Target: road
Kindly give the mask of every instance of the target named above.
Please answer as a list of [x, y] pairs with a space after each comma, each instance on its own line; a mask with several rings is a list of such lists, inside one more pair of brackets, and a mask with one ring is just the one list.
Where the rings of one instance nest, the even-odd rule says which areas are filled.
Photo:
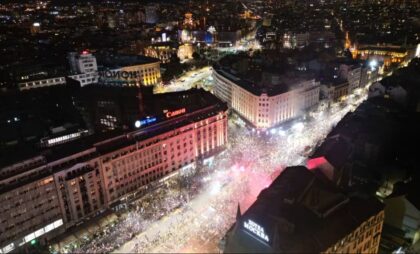
[[190, 71], [186, 73], [179, 78], [167, 85], [162, 85], [156, 86], [154, 93], [164, 93], [182, 91], [191, 89], [191, 87], [193, 87], [195, 83], [207, 78], [211, 76], [212, 70], [210, 66], [208, 66], [203, 68], [195, 70]]
[[274, 178], [288, 165], [305, 165], [307, 155], [315, 146], [321, 142], [330, 131], [346, 113], [356, 108], [367, 96], [367, 90], [359, 90], [353, 95], [348, 97], [348, 102], [344, 104], [333, 104], [328, 108], [322, 106], [308, 113], [305, 117], [290, 124], [263, 132], [254, 131], [243, 127], [237, 117], [231, 117], [228, 122], [229, 134], [229, 144], [226, 150], [213, 158], [211, 165], [202, 168], [200, 174], [186, 178], [192, 187], [181, 188], [179, 184], [168, 184], [176, 180], [172, 179], [161, 188], [155, 189], [140, 200], [134, 202], [134, 208], [130, 208], [124, 216], [113, 226], [82, 245], [76, 244], [78, 249], [66, 249], [71, 252], [104, 252], [127, 253], [138, 252], [159, 253], [178, 252], [211, 253], [218, 252], [218, 243], [235, 220], [236, 210], [239, 204], [243, 213], [255, 199], [261, 190], [269, 185]]
[[366, 98], [366, 90], [362, 90], [360, 96], [352, 96], [348, 104], [344, 105], [333, 104], [328, 110], [321, 108], [311, 111], [306, 119], [293, 124], [288, 128], [277, 128], [265, 133], [258, 133], [239, 126], [233, 120], [229, 121], [230, 145], [224, 153], [214, 158], [214, 164], [208, 170], [207, 176], [200, 179], [206, 183], [198, 196], [184, 203], [177, 209], [151, 224], [147, 229], [117, 249], [115, 253], [140, 252], [151, 252], [155, 253], [176, 252], [213, 253], [218, 251], [218, 243], [235, 219], [238, 202], [243, 212], [253, 202], [260, 191], [271, 183], [273, 174], [278, 173], [287, 165], [304, 165], [306, 160], [305, 151], [313, 149], [318, 142], [322, 141], [336, 123], [348, 112], [353, 109]]
[[[194, 195], [190, 194], [191, 188], [180, 189], [178, 185], [172, 185], [163, 190], [158, 188], [145, 196], [146, 201], [137, 201], [137, 208], [130, 210], [126, 216], [104, 235], [93, 240], [90, 246], [85, 246], [83, 250], [91, 252], [104, 252], [127, 253], [138, 252], [159, 253], [178, 252], [211, 253], [218, 252], [218, 243], [235, 220], [236, 210], [239, 204], [242, 212], [246, 210], [253, 202], [261, 190], [269, 185], [274, 178], [288, 165], [305, 165], [307, 154], [320, 143], [345, 114], [354, 109], [367, 97], [367, 90], [363, 89], [350, 96], [346, 104], [333, 104], [328, 108], [320, 107], [310, 112], [301, 120], [297, 120], [292, 124], [263, 132], [255, 131], [243, 127], [235, 117], [229, 119], [229, 144], [225, 152], [214, 157], [211, 165], [203, 168], [199, 176], [191, 179], [192, 186], [198, 186], [194, 191]], [[161, 93], [186, 90], [191, 88], [194, 84], [211, 76], [211, 67], [206, 67], [201, 69], [188, 72], [170, 85], [158, 87], [155, 92]], [[250, 46], [249, 42], [245, 42], [242, 47]], [[139, 210], [143, 203], [147, 204]]]
[[[197, 83], [211, 78], [212, 68], [209, 66], [206, 67], [189, 71], [167, 85], [159, 85], [155, 87], [155, 93], [164, 93], [182, 91], [190, 89]], [[255, 40], [255, 30], [241, 40], [238, 44], [232, 47], [224, 48], [218, 48], [218, 51], [225, 51], [231, 53], [235, 53], [239, 51], [247, 51], [251, 49], [256, 50], [261, 49], [261, 47], [257, 40]]]

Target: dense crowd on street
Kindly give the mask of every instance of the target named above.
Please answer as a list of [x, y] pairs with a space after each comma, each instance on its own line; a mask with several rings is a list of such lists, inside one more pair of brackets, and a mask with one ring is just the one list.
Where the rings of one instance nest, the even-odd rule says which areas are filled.
[[235, 222], [236, 210], [240, 203], [243, 209], [253, 201], [261, 190], [271, 182], [270, 178], [273, 173], [288, 165], [295, 165], [304, 164], [308, 153], [325, 137], [333, 126], [356, 104], [360, 103], [365, 97], [361, 96], [350, 103], [343, 105], [334, 104], [326, 110], [322, 108], [315, 109], [304, 117], [279, 128], [267, 130], [263, 132], [240, 126], [234, 121], [229, 121], [229, 145], [225, 151], [215, 157], [210, 165], [200, 167], [186, 174], [181, 174], [167, 181], [160, 187], [150, 192], [140, 199], [129, 204], [126, 211], [119, 216], [118, 220], [89, 238], [66, 247], [63, 252], [80, 252], [99, 253], [116, 251], [121, 252], [217, 252], [217, 245], [229, 228]]

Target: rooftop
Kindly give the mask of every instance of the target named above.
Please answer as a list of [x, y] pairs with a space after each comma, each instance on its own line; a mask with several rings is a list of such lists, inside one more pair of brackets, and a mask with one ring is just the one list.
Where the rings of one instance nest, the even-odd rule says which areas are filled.
[[385, 51], [401, 53], [407, 53], [407, 49], [399, 47], [385, 46], [363, 46], [358, 49], [359, 51], [366, 50], [370, 50]]
[[20, 83], [32, 81], [52, 78], [59, 77], [63, 77], [69, 74], [67, 70], [67, 66], [59, 63], [60, 62], [48, 61], [35, 62], [33, 61], [27, 61], [17, 64], [11, 65], [8, 70], [10, 74], [11, 79], [15, 82]]
[[[287, 167], [278, 178], [277, 177], [269, 187], [261, 192], [257, 200], [237, 221], [232, 235], [228, 237], [225, 252], [249, 252], [260, 253], [264, 252], [305, 253], [312, 253], [325, 251], [347, 235], [372, 216], [383, 210], [383, 205], [375, 199], [368, 200], [356, 197], [348, 197], [329, 182], [316, 176], [313, 171], [307, 170], [304, 166]], [[263, 232], [267, 235], [268, 241], [262, 240], [255, 234], [244, 227], [244, 222], [249, 222], [250, 219], [262, 228]]]
[[[1, 161], [1, 167], [5, 167], [42, 155], [44, 159], [43, 165], [85, 151], [90, 151], [87, 155], [67, 163], [64, 167], [51, 168], [47, 175], [52, 173], [56, 170], [61, 170], [99, 155], [108, 153], [135, 143], [155, 136], [217, 114], [227, 109], [226, 104], [222, 102], [213, 95], [201, 89], [197, 90], [192, 90], [161, 95], [157, 95], [154, 101], [155, 105], [151, 105], [148, 111], [154, 117], [156, 117], [156, 122], [144, 127], [124, 131], [120, 130], [104, 133], [99, 133], [78, 139], [78, 140], [48, 148], [32, 147], [27, 146], [17, 154], [16, 148], [0, 151], [4, 154], [11, 155], [6, 157], [7, 159]], [[187, 108], [184, 114], [166, 118], [162, 109], [175, 110], [183, 107]], [[22, 182], [15, 182], [15, 184], [6, 186], [0, 186], [0, 192], [5, 188], [12, 189], [30, 182], [37, 178], [46, 177], [42, 174]], [[41, 165], [36, 164], [31, 167], [22, 169], [26, 171]], [[188, 101], [194, 101], [193, 106], [188, 108]], [[12, 175], [2, 175], [1, 179], [9, 177]]]
[[269, 75], [277, 76], [278, 82], [277, 84], [269, 84], [269, 82], [262, 80], [255, 82], [251, 80], [243, 78], [238, 75], [234, 74], [230, 69], [224, 67], [218, 66], [213, 66], [214, 71], [221, 75], [232, 82], [236, 84], [255, 95], [259, 96], [265, 92], [268, 96], [273, 96], [288, 92], [294, 88], [300, 83], [314, 79], [314, 76], [310, 73], [290, 72], [286, 75], [279, 75], [271, 73], [266, 73]]
[[[21, 144], [25, 147], [34, 142], [37, 142], [41, 138], [55, 134], [58, 132], [70, 129], [82, 129], [86, 127], [81, 115], [74, 104], [72, 98], [78, 90], [78, 88], [69, 86], [53, 86], [53, 87], [34, 89], [20, 92], [12, 90], [0, 94], [0, 153], [2, 153], [3, 147], [13, 143]], [[1, 160], [0, 165], [10, 157]]]
[[138, 55], [134, 55], [112, 54], [103, 54], [97, 53], [99, 54], [95, 54], [98, 64], [98, 68], [101, 69], [101, 67], [107, 69], [116, 69], [124, 67], [154, 63], [159, 62], [159, 59]]

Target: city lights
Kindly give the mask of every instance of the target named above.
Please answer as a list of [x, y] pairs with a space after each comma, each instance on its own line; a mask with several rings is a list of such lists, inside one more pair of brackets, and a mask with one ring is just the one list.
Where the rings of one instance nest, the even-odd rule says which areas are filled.
[[223, 185], [219, 182], [214, 182], [212, 186], [210, 192], [211, 195], [216, 195], [220, 193], [222, 186]]
[[[217, 251], [197, 244], [190, 246], [188, 239], [194, 239], [203, 245], [212, 241], [217, 243], [228, 228], [234, 222], [238, 201], [244, 210], [256, 197], [262, 189], [266, 188], [271, 183], [273, 174], [278, 175], [284, 165], [305, 165], [306, 158], [300, 155], [308, 146], [312, 147], [325, 137], [329, 131], [351, 108], [350, 106], [342, 107], [335, 103], [330, 109], [326, 109], [322, 106], [313, 110], [319, 117], [294, 124], [289, 128], [276, 128], [276, 134], [269, 136], [267, 141], [263, 141], [260, 136], [254, 134], [255, 130], [244, 128], [230, 130], [230, 140], [231, 148], [223, 153], [214, 157], [211, 167], [199, 180], [203, 185], [198, 195], [189, 197], [188, 202], [174, 203], [158, 203], [164, 206], [175, 206], [179, 203], [181, 209], [167, 214], [164, 221], [157, 220], [146, 222], [160, 228], [160, 234], [155, 234], [150, 226], [143, 231], [136, 240], [129, 241], [118, 249], [119, 252], [170, 252], [174, 251], [181, 252], [188, 247], [200, 252]], [[254, 227], [248, 227], [256, 230], [252, 233], [263, 241], [270, 240], [265, 232]], [[358, 104], [366, 98], [366, 90], [362, 90], [362, 95], [352, 99], [352, 103]], [[209, 223], [208, 218], [212, 209], [216, 211], [211, 215], [213, 223]], [[176, 193], [176, 189], [172, 189], [167, 195], [171, 197], [172, 192]], [[194, 224], [194, 228], [184, 226], [192, 222]], [[203, 207], [211, 207], [211, 210], [204, 210]], [[200, 239], [199, 235], [206, 235], [204, 239]], [[131, 224], [138, 223], [133, 221], [127, 222]]]
[[372, 59], [371, 61], [370, 59], [369, 66], [370, 66], [372, 70], [376, 69], [376, 68], [378, 65], [378, 63], [376, 59]]
[[[333, 221], [335, 227], [350, 226], [352, 237], [359, 245], [346, 246], [345, 227], [338, 229], [339, 242], [317, 253], [347, 252], [366, 253], [410, 252], [409, 246], [417, 239], [415, 219], [408, 209], [398, 220], [380, 218], [380, 222], [403, 221], [413, 225], [387, 225], [406, 235], [385, 237], [382, 225], [373, 232], [374, 241], [358, 241], [365, 233], [355, 234], [359, 220], [343, 223], [330, 217], [337, 214], [336, 209], [359, 203], [349, 199], [327, 209], [330, 204], [355, 191], [363, 193], [352, 196], [380, 199], [377, 209], [388, 210], [390, 198], [398, 198], [407, 204], [413, 196], [407, 186], [416, 176], [415, 151], [404, 144], [413, 141], [419, 127], [414, 118], [419, 108], [420, 35], [418, 31], [419, 1], [341, 1], [331, 0], [309, 1], [196, 0], [146, 1], [44, 1], [13, 0], [1, 2], [0, 113], [0, 176], [0, 253], [228, 253], [232, 228], [240, 230], [243, 250], [255, 244], [272, 253], [282, 244], [294, 245], [299, 253], [300, 243], [322, 248], [330, 244], [330, 237], [308, 226], [326, 223], [307, 223], [315, 217]], [[311, 188], [320, 185], [312, 177], [321, 178], [335, 193]], [[364, 218], [370, 218], [370, 207], [354, 210]], [[306, 214], [303, 231], [295, 214]], [[297, 237], [302, 232], [312, 234], [311, 242]], [[285, 206], [304, 208], [301, 212], [286, 212]], [[272, 190], [285, 189], [288, 195], [278, 195]], [[274, 217], [273, 210], [285, 212]], [[277, 203], [267, 201], [270, 194]], [[279, 205], [272, 209], [264, 205]]]
[[295, 123], [292, 127], [296, 132], [301, 132], [304, 128], [304, 124], [300, 122], [299, 123]]

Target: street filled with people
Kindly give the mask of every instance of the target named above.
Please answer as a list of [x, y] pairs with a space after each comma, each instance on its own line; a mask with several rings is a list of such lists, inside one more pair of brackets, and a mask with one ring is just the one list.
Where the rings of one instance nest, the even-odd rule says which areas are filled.
[[61, 252], [89, 252], [93, 253], [110, 252], [124, 253], [139, 252], [217, 252], [219, 243], [228, 229], [233, 225], [238, 207], [243, 212], [253, 203], [262, 189], [267, 187], [283, 168], [290, 165], [304, 165], [309, 154], [326, 136], [335, 124], [347, 113], [352, 110], [366, 98], [366, 91], [359, 91], [359, 95], [353, 96], [345, 103], [327, 105], [323, 104], [300, 118], [285, 124], [280, 127], [261, 131], [246, 127], [236, 115], [231, 116], [229, 122], [229, 144], [223, 152], [204, 161], [203, 165], [197, 166], [187, 172], [180, 172], [162, 183], [160, 187], [150, 191], [141, 198], [132, 202], [128, 202], [116, 221], [81, 241], [66, 246]]

